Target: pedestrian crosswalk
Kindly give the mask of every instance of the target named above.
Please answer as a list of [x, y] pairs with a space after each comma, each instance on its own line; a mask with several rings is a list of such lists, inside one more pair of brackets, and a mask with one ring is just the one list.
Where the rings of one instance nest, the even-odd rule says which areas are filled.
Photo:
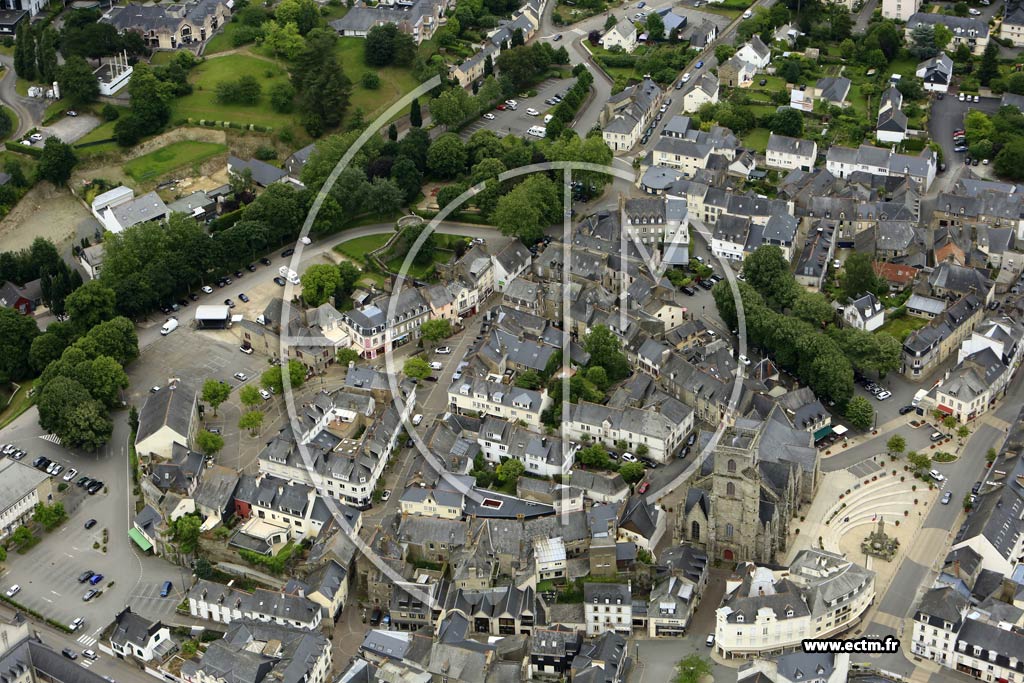
[[59, 437], [53, 434], [47, 434], [39, 437], [45, 440], [55, 444], [59, 446], [61, 445], [61, 441]]
[[97, 642], [97, 638], [89, 635], [81, 635], [77, 640], [77, 642], [87, 647], [91, 647], [93, 645]]

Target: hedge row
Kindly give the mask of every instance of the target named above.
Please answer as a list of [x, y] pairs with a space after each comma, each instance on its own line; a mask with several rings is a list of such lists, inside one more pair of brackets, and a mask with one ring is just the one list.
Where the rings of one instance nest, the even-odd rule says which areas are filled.
[[4, 143], [6, 148], [10, 151], [20, 153], [38, 158], [42, 153], [41, 149], [31, 146], [24, 145], [19, 142], [8, 141]]
[[40, 613], [32, 609], [25, 606], [9, 597], [4, 594], [0, 594], [0, 599], [16, 608], [18, 610], [50, 625], [64, 632], [69, 634], [74, 632], [68, 626], [53, 619], [45, 617]]
[[220, 121], [201, 119], [197, 120], [190, 118], [186, 119], [187, 123], [205, 127], [218, 128], [230, 128], [240, 130], [246, 130], [258, 132], [272, 132], [271, 127], [254, 124], [250, 124], [228, 121]]

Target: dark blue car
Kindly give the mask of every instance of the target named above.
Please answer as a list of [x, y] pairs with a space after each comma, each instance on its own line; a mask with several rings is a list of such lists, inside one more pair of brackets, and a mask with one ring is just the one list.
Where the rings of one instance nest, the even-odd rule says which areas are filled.
[[161, 588], [160, 597], [164, 598], [168, 597], [171, 591], [172, 587], [172, 581], [165, 581]]
[[101, 574], [94, 574], [89, 580], [90, 585], [94, 586], [98, 584], [103, 580], [104, 576]]

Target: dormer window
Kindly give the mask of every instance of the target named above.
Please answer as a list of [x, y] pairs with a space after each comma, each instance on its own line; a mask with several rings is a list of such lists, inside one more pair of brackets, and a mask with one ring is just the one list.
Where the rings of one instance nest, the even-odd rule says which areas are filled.
[[744, 623], [744, 615], [740, 614], [736, 617], [737, 623]]

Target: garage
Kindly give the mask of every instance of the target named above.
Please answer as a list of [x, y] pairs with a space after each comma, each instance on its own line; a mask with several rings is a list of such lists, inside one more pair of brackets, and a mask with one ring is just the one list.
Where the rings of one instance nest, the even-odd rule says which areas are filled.
[[229, 307], [225, 305], [201, 305], [196, 309], [195, 320], [197, 328], [202, 329], [227, 329], [230, 325], [231, 319], [231, 315]]

